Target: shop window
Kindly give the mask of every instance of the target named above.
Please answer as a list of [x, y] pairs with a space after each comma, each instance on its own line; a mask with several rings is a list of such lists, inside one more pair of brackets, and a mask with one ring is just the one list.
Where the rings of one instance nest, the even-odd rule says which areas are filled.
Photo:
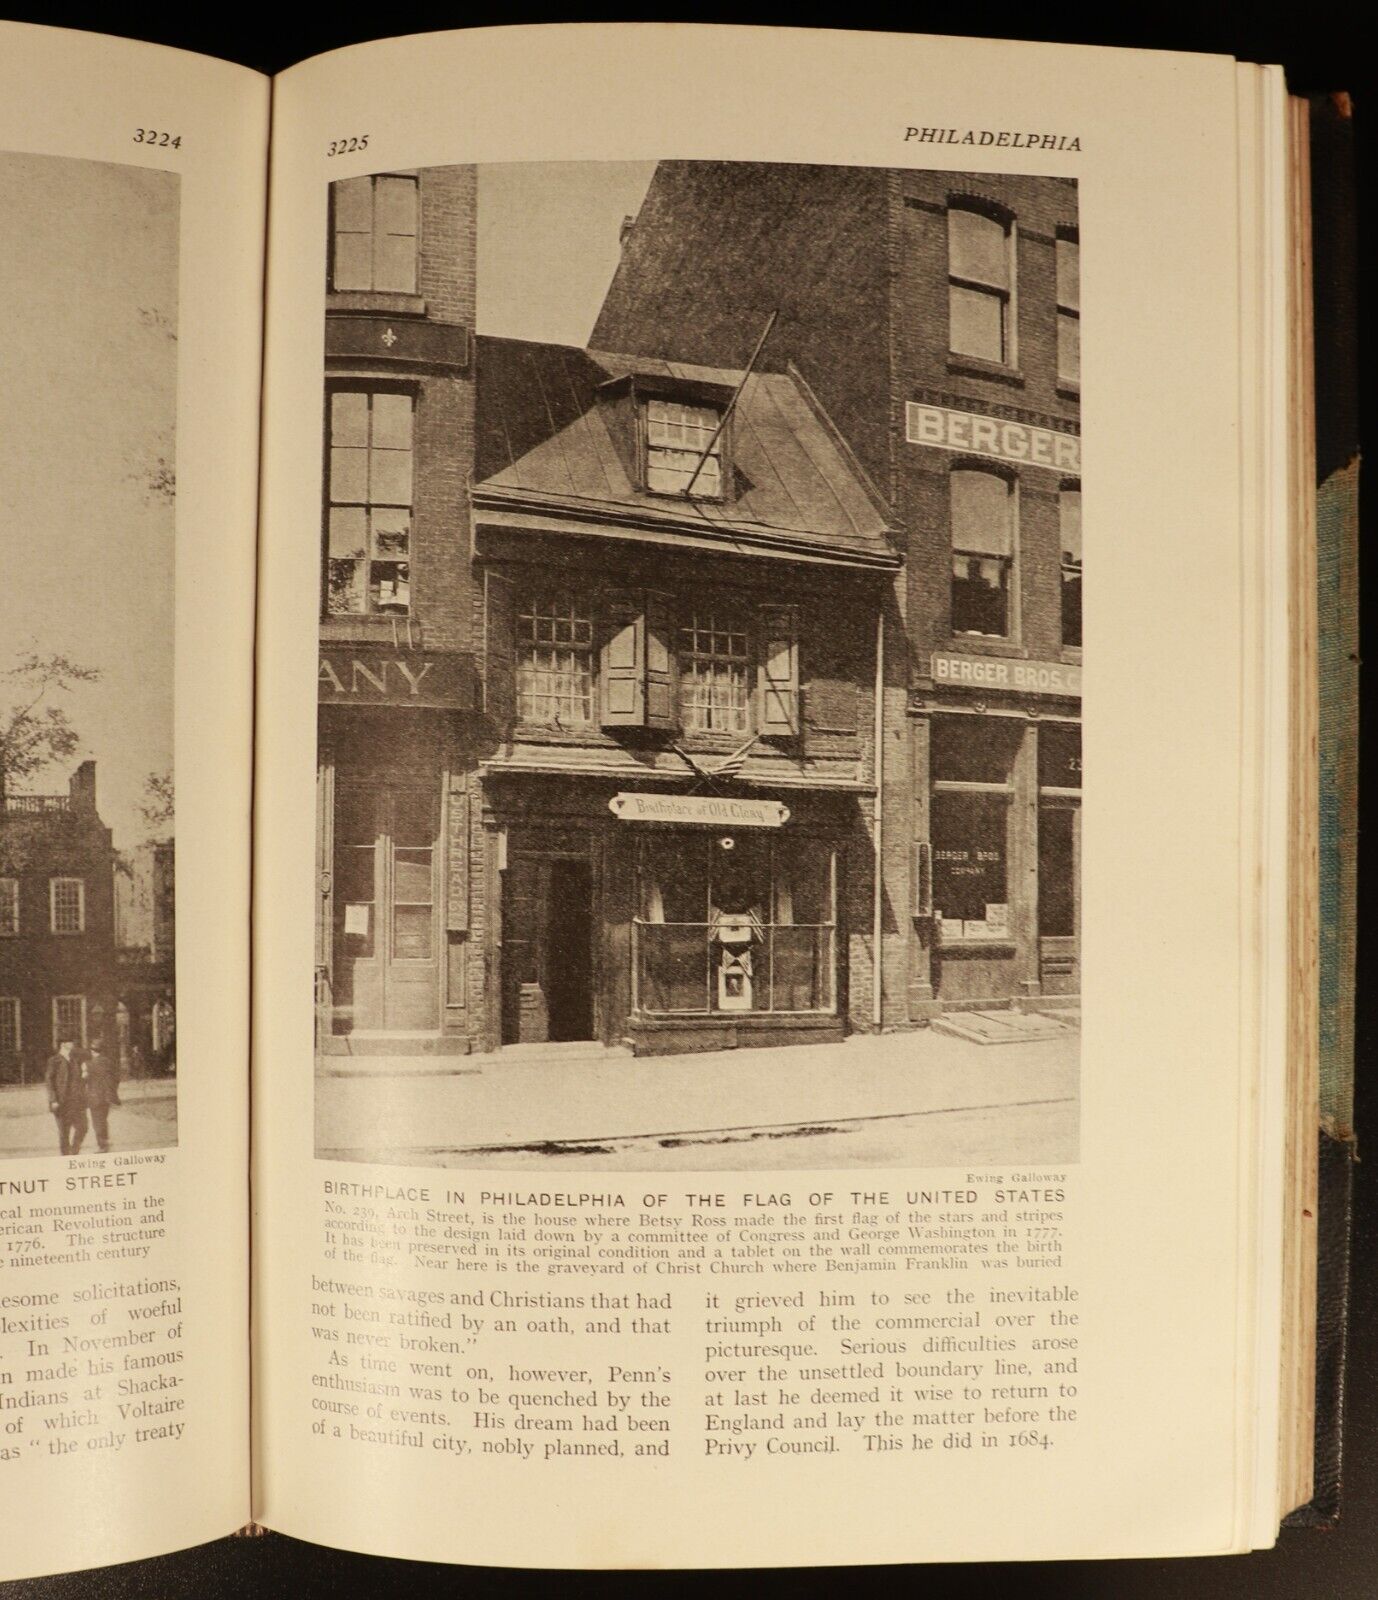
[[754, 834], [689, 836], [668, 832], [642, 842], [640, 858], [640, 914], [634, 923], [639, 1009], [651, 1013], [700, 1014], [829, 1012], [835, 1008], [835, 852], [808, 838], [774, 839]]
[[419, 185], [416, 175], [383, 174], [336, 181], [331, 186], [332, 226], [331, 287], [337, 291], [368, 291], [413, 294], [417, 292]]
[[749, 638], [744, 618], [725, 607], [692, 608], [680, 629], [679, 702], [681, 725], [688, 730], [731, 733], [747, 732], [749, 720]]
[[0, 937], [13, 937], [19, 934], [19, 885], [16, 877], [0, 878]]
[[53, 934], [81, 934], [85, 928], [85, 912], [84, 879], [77, 877], [55, 877], [50, 880], [50, 927]]
[[1012, 719], [973, 717], [934, 717], [932, 727], [932, 901], [945, 943], [1010, 939], [1009, 837], [1013, 763], [1024, 728]]
[[52, 1048], [56, 1050], [64, 1038], [71, 1038], [77, 1045], [85, 1046], [87, 1042], [86, 1022], [87, 1018], [86, 999], [85, 995], [64, 995], [54, 997], [52, 1001]]
[[0, 1061], [14, 1058], [19, 1055], [22, 1047], [21, 1018], [20, 1000], [13, 997], [0, 997]]
[[1070, 229], [1059, 229], [1055, 242], [1057, 318], [1057, 371], [1059, 380], [1078, 384], [1080, 377], [1079, 245], [1077, 232]]
[[953, 556], [952, 605], [952, 633], [1002, 637], [1010, 635], [1012, 579], [1016, 532], [1016, 482], [1003, 474], [982, 469], [956, 468], [950, 474], [951, 528]]
[[329, 450], [327, 508], [326, 612], [331, 615], [377, 614], [406, 616], [411, 610], [411, 531], [412, 527], [414, 396], [395, 390], [336, 389], [328, 390]]
[[954, 354], [969, 356], [1008, 366], [1015, 365], [1014, 316], [1014, 229], [1011, 219], [995, 210], [955, 201], [948, 208], [950, 349]]
[[593, 618], [589, 605], [566, 592], [532, 594], [517, 606], [517, 717], [523, 723], [566, 728], [585, 727], [593, 721]]
[[1064, 646], [1079, 648], [1082, 644], [1082, 518], [1081, 491], [1078, 483], [1062, 486], [1059, 497], [1061, 565], [1061, 637]]
[[645, 401], [646, 486], [651, 492], [720, 500], [723, 492], [722, 414], [717, 408], [651, 397]]

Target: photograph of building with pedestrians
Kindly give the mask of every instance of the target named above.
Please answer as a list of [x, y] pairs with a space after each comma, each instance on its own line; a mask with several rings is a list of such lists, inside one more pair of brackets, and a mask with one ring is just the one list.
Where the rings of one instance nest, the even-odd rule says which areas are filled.
[[24, 312], [7, 320], [0, 413], [0, 796], [0, 1159], [142, 1150], [177, 1143], [173, 740], [174, 452], [179, 184], [173, 173], [62, 158], [0, 153], [0, 206], [9, 222], [0, 249], [0, 298]]
[[737, 1168], [1076, 1160], [1078, 1132], [1081, 580], [1077, 185], [1065, 178], [742, 163], [664, 162], [433, 168], [350, 179], [331, 185], [327, 247], [320, 649], [317, 958], [317, 1154], [334, 1158], [439, 1165]]

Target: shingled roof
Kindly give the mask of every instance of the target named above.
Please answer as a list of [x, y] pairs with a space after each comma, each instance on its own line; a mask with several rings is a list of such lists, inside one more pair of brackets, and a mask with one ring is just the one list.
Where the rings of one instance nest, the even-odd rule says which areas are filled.
[[544, 532], [657, 540], [873, 568], [898, 566], [886, 505], [797, 372], [755, 372], [748, 377], [731, 419], [730, 484], [722, 500], [650, 493], [637, 483], [634, 425], [626, 398], [635, 387], [725, 402], [740, 384], [742, 372], [540, 343], [483, 337], [477, 341], [477, 463], [473, 500], [478, 523], [537, 526]]

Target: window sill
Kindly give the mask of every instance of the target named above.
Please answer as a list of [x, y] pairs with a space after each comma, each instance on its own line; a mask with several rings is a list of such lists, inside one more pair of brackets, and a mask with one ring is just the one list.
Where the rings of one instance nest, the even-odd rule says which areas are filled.
[[413, 648], [421, 648], [423, 644], [422, 630], [416, 618], [389, 614], [367, 614], [349, 615], [333, 614], [321, 619], [319, 626], [319, 638], [322, 643], [339, 642], [392, 642], [395, 630], [399, 642], [405, 639]]
[[427, 309], [425, 299], [421, 295], [396, 292], [370, 291], [330, 291], [327, 296], [327, 312], [355, 314], [375, 313], [388, 316], [425, 316]]
[[953, 375], [961, 375], [989, 379], [1007, 384], [1012, 387], [1023, 388], [1027, 382], [1021, 370], [1003, 363], [979, 357], [949, 353], [946, 370]]
[[953, 940], [940, 938], [939, 949], [942, 955], [973, 958], [990, 957], [1013, 957], [1018, 952], [1013, 938], [964, 938]]
[[952, 633], [950, 649], [953, 654], [964, 653], [1023, 659], [1028, 659], [1027, 649], [1008, 638], [986, 635]]
[[1060, 660], [1067, 664], [1081, 664], [1083, 659], [1083, 647], [1063, 645], [1060, 654]]
[[1081, 392], [1080, 381], [1059, 377], [1056, 382], [1056, 393], [1062, 398], [1079, 401]]

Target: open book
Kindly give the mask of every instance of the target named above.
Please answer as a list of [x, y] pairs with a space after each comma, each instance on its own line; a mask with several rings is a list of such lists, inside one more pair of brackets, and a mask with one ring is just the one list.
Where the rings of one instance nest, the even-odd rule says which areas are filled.
[[[1318, 747], [1346, 756], [1317, 713], [1317, 576], [1311, 445], [1306, 117], [1275, 70], [1210, 58], [963, 40], [671, 26], [506, 29], [383, 42], [311, 60], [278, 78], [121, 40], [9, 26], [0, 31], [0, 278], [7, 318], [0, 543], [0, 1578], [124, 1561], [260, 1524], [315, 1542], [416, 1559], [552, 1567], [719, 1566], [1224, 1553], [1264, 1546], [1313, 1489], [1319, 1036], [1344, 1057], [1344, 1011], [1318, 1005], [1320, 824]], [[1339, 878], [1325, 934], [1348, 926]]]

